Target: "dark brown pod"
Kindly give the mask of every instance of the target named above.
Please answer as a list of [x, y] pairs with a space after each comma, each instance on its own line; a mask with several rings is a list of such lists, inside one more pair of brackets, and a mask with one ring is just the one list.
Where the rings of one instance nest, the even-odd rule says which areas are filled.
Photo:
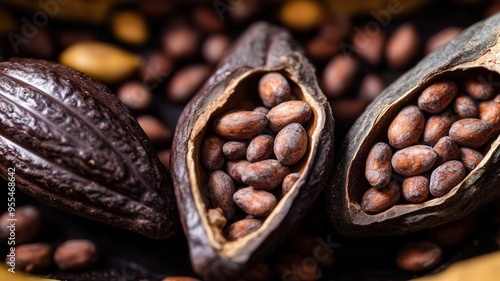
[[[332, 174], [328, 172], [332, 167], [334, 122], [326, 98], [318, 87], [314, 69], [293, 41], [291, 35], [283, 29], [264, 23], [256, 23], [242, 36], [200, 91], [190, 102], [185, 109], [178, 123], [173, 143], [171, 163], [173, 177], [181, 220], [190, 245], [192, 263], [194, 270], [206, 280], [234, 280], [246, 270], [254, 266], [277, 246], [289, 237], [300, 223]], [[259, 105], [258, 80], [268, 72], [280, 72], [289, 82], [298, 100], [306, 101], [310, 105], [312, 113], [309, 121], [304, 124], [308, 137], [308, 146], [304, 157], [297, 163], [290, 167], [290, 173], [299, 172], [300, 176], [292, 187], [283, 197], [258, 229], [233, 241], [228, 240], [220, 226], [210, 225], [207, 216], [208, 197], [202, 192], [207, 180], [206, 172], [199, 162], [201, 142], [213, 127], [210, 125], [219, 117], [234, 109], [251, 110]], [[228, 161], [228, 173], [235, 175], [232, 170], [235, 163]], [[242, 103], [249, 103], [249, 108], [240, 108]]]
[[178, 223], [174, 197], [169, 176], [160, 162], [149, 140], [125, 106], [103, 85], [79, 72], [51, 62], [25, 59], [17, 59], [0, 63], [0, 119], [5, 121], [0, 122], [0, 169], [6, 171], [15, 169], [16, 184], [21, 190], [49, 205], [109, 224], [125, 228], [153, 238], [166, 238], [174, 233]]
[[500, 52], [499, 34], [497, 30], [500, 25], [500, 15], [496, 15], [472, 26], [461, 33], [457, 38], [428, 56], [381, 93], [379, 97], [371, 104], [350, 129], [340, 150], [338, 169], [335, 173], [335, 180], [327, 194], [329, 216], [341, 234], [355, 237], [389, 235], [409, 233], [439, 225], [466, 216], [500, 196], [500, 138], [498, 134], [491, 136], [480, 152], [485, 156], [482, 162], [466, 175], [464, 179], [451, 188], [449, 192], [438, 198], [431, 198], [423, 203], [407, 204], [397, 204], [385, 211], [374, 214], [368, 214], [362, 211], [361, 204], [362, 195], [368, 188], [369, 184], [363, 175], [367, 157], [371, 148], [378, 142], [387, 140], [387, 130], [397, 114], [405, 107], [416, 104], [421, 93], [429, 86], [437, 82], [452, 80], [458, 83], [472, 77], [486, 81], [492, 85], [500, 79], [500, 65], [496, 62]]

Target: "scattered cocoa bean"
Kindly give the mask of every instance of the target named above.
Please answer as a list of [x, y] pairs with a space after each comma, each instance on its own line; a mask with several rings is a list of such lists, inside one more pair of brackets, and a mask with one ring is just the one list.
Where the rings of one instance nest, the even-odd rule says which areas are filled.
[[425, 47], [425, 53], [428, 54], [439, 48], [441, 46], [447, 43], [453, 39], [460, 33], [461, 33], [462, 29], [457, 27], [448, 27], [439, 31], [427, 40]]
[[424, 241], [419, 242], [412, 242], [408, 243], [401, 248], [397, 255], [396, 260], [397, 264], [401, 269], [412, 272], [420, 272], [428, 270], [438, 265], [441, 260], [442, 255], [442, 251], [440, 247], [436, 244]]
[[152, 94], [144, 85], [139, 82], [135, 81], [131, 81], [124, 84], [118, 89], [117, 94], [118, 98], [129, 108], [133, 110], [145, 110], [151, 105], [152, 101]]
[[188, 101], [195, 93], [198, 88], [200, 87], [210, 74], [211, 70], [207, 65], [201, 64], [196, 64], [187, 66], [175, 73], [168, 85], [167, 94], [168, 99], [174, 102], [181, 103]]
[[137, 121], [146, 134], [152, 142], [160, 143], [161, 142], [167, 142], [172, 139], [173, 133], [171, 129], [170, 129], [159, 120], [155, 117], [151, 115], [142, 115], [137, 117]]
[[163, 35], [163, 38], [161, 39], [164, 52], [170, 57], [177, 59], [181, 59], [186, 58], [192, 56], [196, 53], [198, 47], [199, 41], [199, 36], [197, 32], [192, 28], [184, 25], [179, 25], [167, 29]]
[[42, 218], [40, 213], [38, 209], [33, 206], [29, 205], [24, 205], [16, 208], [15, 217], [11, 217], [9, 212], [3, 213], [0, 217], [0, 239], [7, 241], [10, 236], [10, 228], [7, 228], [11, 221], [8, 219], [18, 219], [15, 223], [15, 241], [17, 245], [23, 244], [32, 241], [38, 234], [40, 230], [42, 223]]
[[339, 55], [330, 60], [323, 72], [323, 89], [328, 97], [334, 98], [339, 96], [343, 94], [351, 85], [354, 81], [359, 69], [359, 63], [357, 59], [351, 56]]
[[96, 245], [92, 241], [86, 240], [68, 240], [63, 243], [57, 247], [54, 253], [54, 260], [58, 267], [63, 270], [75, 270], [87, 268], [92, 265], [97, 261], [97, 252]]
[[[52, 251], [50, 245], [45, 243], [34, 243], [32, 244], [26, 244], [17, 246], [15, 251], [16, 257], [15, 261], [16, 269], [18, 268], [22, 271], [30, 273], [39, 273], [44, 271], [48, 269], [52, 262]], [[8, 256], [6, 260], [7, 263]]]
[[413, 24], [407, 23], [400, 26], [389, 38], [387, 43], [385, 55], [386, 55], [388, 65], [392, 68], [398, 69], [407, 67], [410, 63], [414, 60], [418, 53], [420, 42], [420, 37], [416, 28]]
[[359, 94], [359, 98], [364, 100], [368, 102], [372, 102], [382, 91], [385, 87], [385, 83], [384, 82], [378, 75], [374, 74], [367, 74], [363, 79], [361, 83]]
[[226, 35], [215, 34], [217, 35], [212, 35], [205, 40], [202, 46], [202, 54], [204, 59], [208, 62], [212, 64], [216, 64], [222, 57], [230, 45], [230, 40]]

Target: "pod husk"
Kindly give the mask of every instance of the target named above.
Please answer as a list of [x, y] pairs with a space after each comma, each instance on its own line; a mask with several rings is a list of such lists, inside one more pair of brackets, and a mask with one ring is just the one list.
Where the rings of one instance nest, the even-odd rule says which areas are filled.
[[433, 82], [449, 75], [461, 75], [464, 71], [476, 69], [480, 74], [487, 70], [500, 74], [500, 14], [473, 25], [464, 31], [455, 39], [425, 58], [417, 65], [384, 90], [381, 94], [358, 119], [348, 133], [342, 145], [334, 183], [327, 192], [328, 214], [341, 234], [354, 237], [404, 234], [431, 227], [464, 217], [500, 196], [500, 136], [493, 140], [489, 150], [478, 167], [469, 173], [464, 180], [443, 197], [435, 198], [420, 204], [399, 204], [379, 214], [371, 215], [364, 213], [360, 206], [360, 197], [369, 186], [364, 177], [365, 161], [369, 150], [377, 141], [384, 138], [389, 124], [395, 116], [404, 106], [413, 103], [424, 88]]
[[[199, 92], [190, 102], [183, 112], [177, 126], [173, 143], [171, 161], [172, 173], [182, 224], [189, 243], [191, 259], [194, 270], [206, 280], [232, 280], [269, 253], [289, 236], [300, 223], [329, 179], [333, 157], [334, 141], [333, 137], [334, 123], [326, 98], [318, 87], [314, 69], [293, 41], [290, 34], [283, 29], [261, 22], [253, 25], [242, 35], [229, 54]], [[279, 71], [300, 88], [301, 92], [299, 99], [307, 101], [313, 110], [312, 123], [309, 130], [309, 146], [301, 170], [301, 176], [289, 193], [279, 201], [277, 206], [264, 222], [263, 226], [253, 233], [236, 241], [228, 242], [218, 233], [211, 228], [207, 219], [208, 200], [203, 191], [207, 178], [199, 160], [199, 149], [203, 138], [216, 117], [230, 109], [236, 109], [251, 93], [245, 93], [245, 84], [258, 82], [255, 77], [271, 71]], [[256, 90], [253, 95], [258, 96]]]

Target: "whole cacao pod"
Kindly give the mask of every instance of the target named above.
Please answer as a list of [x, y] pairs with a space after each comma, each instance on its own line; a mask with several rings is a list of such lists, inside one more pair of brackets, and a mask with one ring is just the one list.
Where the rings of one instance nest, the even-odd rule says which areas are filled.
[[[456, 39], [438, 49], [382, 92], [350, 129], [342, 146], [340, 160], [334, 183], [327, 193], [329, 214], [341, 234], [352, 236], [366, 236], [404, 234], [431, 227], [464, 217], [500, 196], [500, 137], [494, 127], [495, 118], [485, 119], [462, 119], [454, 123], [450, 129], [451, 123], [441, 122], [446, 134], [459, 146], [478, 149], [484, 157], [479, 163], [464, 176], [457, 152], [452, 160], [443, 164], [450, 169], [436, 168], [439, 163], [431, 167], [435, 171], [430, 178], [439, 180], [433, 184], [441, 185], [451, 182], [453, 186], [445, 186], [442, 192], [432, 192], [435, 187], [431, 187], [432, 197], [422, 199], [427, 201], [419, 203], [403, 202], [402, 197], [391, 203], [392, 197], [379, 204], [392, 203], [374, 213], [363, 210], [363, 206], [371, 206], [363, 194], [367, 190], [374, 191], [362, 174], [370, 150], [377, 142], [391, 142], [386, 133], [399, 112], [403, 112], [403, 108], [418, 103], [420, 110], [430, 113], [422, 104], [429, 103], [448, 104], [450, 98], [442, 94], [455, 95], [453, 87], [438, 89], [437, 84], [452, 81], [476, 100], [491, 99], [490, 103], [494, 104], [492, 93], [500, 80], [500, 14], [472, 26], [460, 34]], [[460, 118], [458, 111], [453, 114], [453, 101], [447, 110], [444, 105], [432, 112], [443, 110], [440, 114], [445, 117], [451, 111], [454, 118]], [[404, 175], [396, 171], [392, 178], [399, 183]], [[425, 89], [448, 92], [428, 96]], [[426, 140], [416, 135], [417, 146], [424, 146]], [[430, 172], [418, 172], [419, 176], [429, 177]], [[484, 97], [474, 94], [478, 92], [489, 94]], [[416, 131], [417, 126], [413, 125], [412, 133]], [[489, 112], [495, 112], [494, 105]], [[413, 159], [406, 159], [409, 165]], [[394, 146], [393, 150], [402, 148]], [[402, 134], [403, 130], [396, 132]], [[426, 147], [432, 151], [432, 147]]]
[[[222, 60], [217, 70], [185, 109], [177, 126], [172, 149], [172, 172], [181, 221], [189, 243], [194, 270], [206, 280], [233, 280], [255, 264], [289, 236], [300, 223], [328, 180], [333, 158], [333, 137], [334, 123], [329, 106], [316, 81], [314, 69], [293, 41], [290, 34], [282, 29], [265, 23], [256, 23], [240, 38], [229, 55]], [[202, 141], [215, 133], [222, 135], [230, 131], [226, 141], [234, 139], [233, 130], [238, 131], [232, 124], [239, 122], [253, 131], [249, 136], [248, 131], [241, 129], [241, 134], [235, 137], [249, 138], [263, 128], [254, 131], [254, 123], [266, 125], [268, 117], [262, 113], [247, 111], [256, 108], [261, 111], [262, 105], [258, 95], [259, 81], [266, 84], [270, 73], [275, 79], [267, 90], [287, 91], [289, 87], [277, 87], [289, 80], [294, 96], [308, 104], [312, 111], [310, 119], [304, 125], [308, 139], [307, 148], [303, 159], [287, 168], [273, 159], [252, 163], [242, 160], [238, 162], [227, 161], [228, 173], [237, 182], [251, 185], [249, 178], [255, 178], [255, 184], [259, 183], [259, 172], [265, 173], [271, 164], [277, 167], [273, 173], [263, 177], [277, 181], [271, 185], [255, 186], [263, 194], [272, 199], [272, 194], [262, 190], [269, 190], [281, 185], [284, 176], [291, 172], [299, 172], [300, 176], [281, 198], [272, 211], [262, 220], [250, 218], [238, 221], [227, 228], [223, 228], [226, 220], [234, 223], [234, 219], [217, 216], [223, 212], [210, 208], [210, 199], [204, 189], [207, 184], [209, 171], [203, 169], [200, 159]], [[235, 122], [221, 123], [219, 116], [234, 109], [244, 110], [222, 118], [233, 118]], [[236, 202], [246, 206], [249, 201]], [[266, 134], [274, 134], [268, 127]], [[239, 200], [240, 193], [235, 193], [235, 197]], [[217, 124], [214, 130], [210, 124]], [[225, 230], [231, 234], [225, 236]], [[263, 100], [269, 96], [263, 95]]]
[[125, 107], [105, 86], [83, 74], [61, 65], [45, 61], [25, 59], [15, 59], [0, 64], [0, 170], [5, 171], [10, 168], [15, 170], [15, 182], [20, 189], [46, 204], [106, 223], [131, 230], [150, 237], [163, 238], [170, 236], [175, 232], [178, 222], [174, 198], [169, 176], [159, 161], [148, 138]]

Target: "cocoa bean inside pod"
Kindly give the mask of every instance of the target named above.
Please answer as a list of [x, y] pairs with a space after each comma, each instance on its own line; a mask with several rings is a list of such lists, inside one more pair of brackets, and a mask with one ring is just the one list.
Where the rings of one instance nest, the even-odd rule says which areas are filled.
[[[499, 36], [500, 14], [471, 26], [460, 34], [457, 38], [428, 56], [381, 93], [354, 124], [346, 136], [341, 148], [334, 183], [327, 192], [328, 210], [331, 219], [341, 234], [356, 237], [404, 234], [435, 226], [464, 217], [500, 196], [500, 130], [496, 124], [497, 116], [495, 97], [500, 91], [500, 41]], [[402, 190], [383, 193], [384, 196], [370, 196], [377, 190], [384, 191], [394, 187], [396, 182]], [[465, 104], [467, 112], [480, 112], [481, 108], [489, 113], [464, 114]], [[378, 177], [387, 179], [383, 183], [393, 186], [379, 186]], [[391, 159], [391, 168], [387, 168], [387, 160], [383, 161], [376, 159]], [[373, 151], [385, 154], [376, 156]], [[376, 205], [384, 208], [367, 208]], [[389, 147], [383, 150], [377, 148], [381, 146]]]
[[172, 235], [178, 227], [178, 222], [173, 191], [169, 177], [145, 133], [123, 104], [105, 86], [85, 75], [67, 67], [47, 61], [24, 59], [15, 59], [0, 63], [0, 168], [11, 173], [2, 173], [2, 177], [15, 178], [16, 187], [45, 203], [92, 219], [131, 230], [155, 238], [164, 238]]
[[[326, 98], [318, 87], [314, 69], [294, 43], [289, 33], [282, 29], [265, 23], [256, 23], [246, 31], [199, 92], [186, 107], [178, 123], [173, 142], [171, 164], [178, 205], [182, 223], [190, 245], [191, 257], [194, 270], [206, 280], [233, 280], [256, 264], [289, 236], [300, 223], [331, 176], [334, 142], [333, 135], [334, 123]], [[214, 171], [204, 165], [202, 159], [212, 152], [203, 149], [214, 136], [221, 139], [223, 166]], [[207, 184], [214, 173], [223, 174], [225, 179], [230, 178], [235, 188], [227, 189], [225, 194], [213, 194], [213, 183]], [[236, 211], [230, 210], [236, 204]]]

